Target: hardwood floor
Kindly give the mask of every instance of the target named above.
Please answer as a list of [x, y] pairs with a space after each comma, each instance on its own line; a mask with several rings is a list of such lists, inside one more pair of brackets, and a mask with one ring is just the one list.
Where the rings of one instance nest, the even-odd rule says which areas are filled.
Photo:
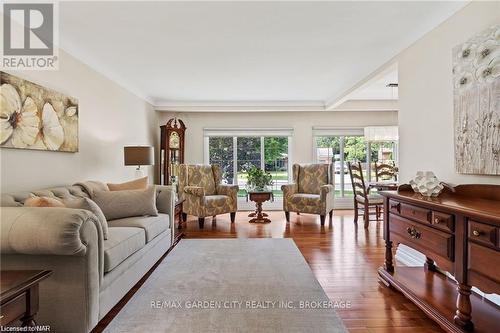
[[[265, 224], [248, 223], [248, 212], [238, 212], [234, 224], [230, 223], [229, 214], [219, 216], [214, 223], [210, 217], [206, 219], [204, 229], [199, 230], [197, 217], [189, 216], [186, 228], [183, 229], [186, 238], [251, 238], [255, 237], [292, 238], [309, 264], [316, 277], [331, 300], [338, 301], [349, 301], [352, 305], [350, 309], [336, 310], [351, 333], [409, 332], [443, 332], [440, 327], [427, 317], [424, 313], [398, 292], [379, 284], [377, 277], [377, 269], [384, 261], [384, 243], [382, 237], [382, 223], [371, 222], [368, 230], [364, 229], [361, 220], [358, 227], [353, 223], [354, 211], [334, 211], [333, 221], [331, 225], [326, 222], [324, 227], [320, 226], [319, 216], [305, 214], [297, 215], [292, 212], [290, 225], [286, 223], [284, 213], [280, 211], [268, 212], [271, 223]], [[156, 264], [93, 329], [92, 333], [102, 332], [147, 279], [157, 266]], [[160, 260], [168, 260], [168, 254]]]
[[350, 332], [368, 332], [372, 333], [387, 332], [443, 332], [440, 328], [412, 303], [399, 293], [380, 284], [377, 278], [377, 268], [382, 265], [384, 258], [384, 244], [382, 236], [382, 223], [371, 222], [368, 230], [364, 230], [362, 221], [357, 228], [353, 221], [353, 211], [335, 211], [332, 224], [321, 227], [318, 216], [303, 214], [299, 216], [291, 213], [291, 223], [287, 225], [283, 212], [269, 212], [271, 224], [248, 224], [248, 212], [237, 212], [236, 224], [230, 225], [229, 214], [217, 217], [215, 224], [210, 217], [206, 219], [204, 229], [199, 230], [197, 218], [189, 216], [185, 231], [186, 238], [250, 238], [254, 237], [293, 238], [295, 242], [330, 299], [337, 301], [351, 301], [351, 309], [337, 310]]

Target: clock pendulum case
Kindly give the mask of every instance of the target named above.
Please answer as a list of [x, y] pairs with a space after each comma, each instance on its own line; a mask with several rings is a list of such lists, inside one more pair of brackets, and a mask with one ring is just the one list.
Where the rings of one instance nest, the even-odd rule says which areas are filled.
[[166, 185], [177, 184], [179, 175], [179, 165], [184, 163], [184, 148], [186, 127], [182, 120], [176, 118], [172, 118], [165, 124], [167, 125], [160, 126], [161, 131], [160, 154], [160, 168], [159, 172], [160, 178], [160, 184]]

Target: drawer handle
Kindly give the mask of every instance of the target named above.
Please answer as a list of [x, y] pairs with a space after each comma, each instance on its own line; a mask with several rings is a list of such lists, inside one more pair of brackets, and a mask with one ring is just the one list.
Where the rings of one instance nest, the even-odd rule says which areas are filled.
[[398, 211], [400, 210], [400, 203], [395, 203], [397, 204], [391, 204], [391, 207], [389, 208], [394, 209]]
[[434, 220], [434, 223], [437, 224], [441, 223], [441, 222], [440, 218], [436, 217]]
[[416, 229], [415, 227], [407, 227], [407, 232], [410, 236], [411, 238], [416, 239], [420, 239], [421, 237], [421, 232]]
[[474, 236], [478, 237], [482, 235], [482, 232], [477, 230], [473, 230], [472, 232], [473, 236]]

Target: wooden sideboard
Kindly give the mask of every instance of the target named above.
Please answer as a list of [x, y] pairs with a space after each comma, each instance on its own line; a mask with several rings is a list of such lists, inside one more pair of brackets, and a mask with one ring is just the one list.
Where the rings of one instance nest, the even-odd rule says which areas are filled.
[[[380, 280], [388, 286], [392, 286], [401, 292], [449, 332], [500, 332], [500, 307], [471, 291], [472, 285], [486, 293], [500, 294], [500, 185], [461, 185], [454, 187], [448, 187], [436, 198], [426, 198], [415, 192], [407, 185], [401, 185], [397, 191], [384, 191], [380, 192], [384, 199], [384, 235], [386, 250], [385, 265], [378, 270]], [[404, 244], [424, 254], [427, 258], [424, 267], [394, 266], [393, 253], [398, 244]], [[454, 276], [454, 280], [446, 276], [442, 271], [446, 271]]]

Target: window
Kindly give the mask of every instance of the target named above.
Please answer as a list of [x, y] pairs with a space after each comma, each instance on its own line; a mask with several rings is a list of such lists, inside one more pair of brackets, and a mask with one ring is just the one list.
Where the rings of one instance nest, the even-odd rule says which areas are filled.
[[223, 183], [228, 184], [232, 184], [234, 177], [233, 162], [234, 158], [233, 149], [233, 137], [209, 137], [209, 164], [216, 164], [220, 166], [222, 171], [222, 179]]
[[247, 171], [253, 166], [260, 168], [263, 160], [263, 156], [261, 154], [261, 137], [236, 137], [237, 147], [237, 183], [241, 188], [245, 188], [247, 184]]
[[273, 176], [273, 190], [275, 198], [282, 197], [281, 185], [288, 183], [290, 175], [289, 170], [290, 147], [292, 133], [292, 129], [205, 129], [205, 163], [221, 165], [223, 173], [223, 182], [230, 184], [238, 184], [240, 188], [239, 197], [246, 197], [247, 171], [251, 166], [259, 167], [268, 172]]
[[274, 196], [278, 197], [282, 196], [281, 185], [287, 184], [290, 176], [289, 173], [289, 137], [263, 137], [264, 149], [264, 170], [271, 174], [274, 182], [273, 187]]

